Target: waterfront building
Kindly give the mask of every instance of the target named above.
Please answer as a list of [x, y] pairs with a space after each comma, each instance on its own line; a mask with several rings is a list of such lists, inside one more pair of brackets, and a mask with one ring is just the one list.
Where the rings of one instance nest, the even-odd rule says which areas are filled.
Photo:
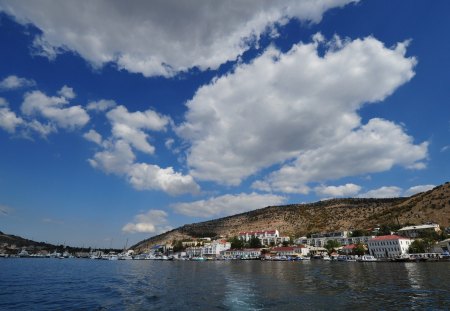
[[222, 251], [223, 251], [227, 250], [231, 248], [231, 243], [226, 241], [227, 240], [217, 240], [210, 243], [206, 244], [202, 247], [202, 257], [213, 258], [218, 258]]
[[441, 248], [443, 252], [449, 252], [450, 250], [450, 239], [445, 239], [445, 240], [438, 242], [437, 246]]
[[369, 240], [368, 243], [369, 253], [373, 256], [377, 258], [393, 258], [401, 256], [407, 254], [409, 247], [413, 240], [408, 238], [396, 235], [387, 235], [383, 236], [379, 236]]
[[202, 255], [203, 247], [199, 247], [195, 246], [194, 247], [190, 247], [186, 248], [186, 256], [190, 258], [197, 257], [202, 257]]
[[246, 249], [229, 249], [221, 252], [221, 256], [228, 258], [235, 258], [250, 259], [259, 258], [261, 255], [261, 249], [259, 248], [248, 248]]
[[305, 237], [301, 237], [295, 240], [295, 244], [300, 245], [298, 244], [303, 244], [316, 247], [324, 247], [330, 240], [338, 242], [340, 245], [344, 246], [354, 244], [367, 244], [369, 240], [376, 236], [362, 236], [352, 237], [348, 236], [348, 231], [339, 231], [339, 232], [312, 234], [310, 238]]
[[298, 246], [296, 247], [276, 247], [271, 249], [270, 252], [272, 255], [281, 256], [308, 256], [309, 254], [309, 250], [307, 247], [303, 246]]
[[290, 237], [286, 236], [280, 236], [278, 230], [266, 230], [264, 231], [251, 231], [239, 232], [238, 238], [243, 241], [248, 242], [253, 237], [255, 237], [261, 240], [261, 244], [269, 246], [270, 245], [276, 245], [281, 244], [284, 242], [288, 242], [290, 241]]
[[410, 226], [404, 227], [398, 230], [399, 235], [411, 238], [415, 238], [419, 237], [423, 234], [432, 233], [438, 233], [442, 230], [440, 230], [440, 226], [437, 224], [431, 223], [429, 224], [420, 225], [414, 226]]

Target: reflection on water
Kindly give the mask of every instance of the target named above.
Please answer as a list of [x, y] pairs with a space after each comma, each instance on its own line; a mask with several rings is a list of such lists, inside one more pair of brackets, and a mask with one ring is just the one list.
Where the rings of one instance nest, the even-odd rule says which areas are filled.
[[298, 310], [300, 306], [304, 310], [352, 309], [379, 310], [393, 309], [407, 310], [448, 310], [450, 305], [450, 263], [372, 263], [307, 261], [301, 262], [219, 261], [215, 262], [112, 261], [32, 259], [0, 259], [0, 310], [57, 309], [125, 310]]

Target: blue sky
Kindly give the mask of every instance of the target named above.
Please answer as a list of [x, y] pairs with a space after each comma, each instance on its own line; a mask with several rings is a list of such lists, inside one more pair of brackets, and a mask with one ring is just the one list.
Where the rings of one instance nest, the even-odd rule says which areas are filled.
[[449, 1], [291, 1], [217, 2], [200, 0], [182, 4], [177, 1], [154, 2], [136, 1], [126, 6], [120, 1], [68, 2], [34, 1], [0, 1], [0, 195], [0, 230], [41, 241], [98, 247], [123, 247], [128, 238], [130, 244], [181, 225], [215, 218], [276, 204], [310, 202], [333, 197], [391, 197], [411, 195], [448, 181], [450, 144], [450, 109], [447, 102], [450, 94], [450, 42], [447, 38], [450, 22], [446, 15], [450, 8]]

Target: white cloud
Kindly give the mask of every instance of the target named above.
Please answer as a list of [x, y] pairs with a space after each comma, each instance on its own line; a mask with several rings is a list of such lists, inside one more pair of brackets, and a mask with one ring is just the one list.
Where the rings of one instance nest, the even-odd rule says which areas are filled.
[[105, 111], [115, 107], [117, 106], [116, 102], [112, 100], [106, 100], [102, 99], [102, 100], [90, 102], [87, 106], [87, 110], [101, 111]]
[[0, 128], [10, 133], [15, 133], [17, 127], [25, 122], [24, 121], [24, 120], [16, 115], [15, 112], [11, 111], [8, 104], [6, 100], [0, 97]]
[[76, 97], [76, 95], [72, 88], [65, 85], [58, 91], [58, 93], [59, 95], [67, 99], [72, 99]]
[[57, 131], [57, 129], [55, 125], [51, 123], [44, 124], [36, 120], [33, 120], [25, 124], [30, 129], [36, 132], [42, 137], [46, 138], [49, 134], [58, 132]]
[[138, 190], [161, 190], [172, 195], [177, 195], [185, 193], [190, 193], [194, 194], [199, 192], [200, 188], [190, 175], [183, 175], [180, 173], [174, 171], [172, 167], [162, 168], [156, 165], [152, 165], [144, 163], [137, 163], [133, 165], [128, 173], [129, 182]]
[[286, 203], [287, 197], [269, 194], [260, 194], [253, 192], [254, 193], [247, 194], [243, 193], [235, 195], [228, 194], [226, 195], [215, 197], [206, 200], [202, 200], [186, 203], [177, 203], [170, 206], [173, 208], [179, 213], [189, 216], [196, 217], [204, 217], [206, 218], [216, 216], [225, 216], [232, 215], [268, 206]]
[[270, 174], [264, 181], [274, 190], [290, 193], [303, 193], [297, 190], [299, 186], [301, 189], [306, 182], [316, 181], [334, 180], [345, 177], [385, 171], [391, 169], [395, 164], [410, 168], [420, 168], [419, 161], [427, 157], [427, 151], [428, 143], [423, 143], [419, 145], [414, 145], [411, 137], [404, 133], [402, 128], [394, 123], [379, 119], [371, 119], [369, 123], [350, 133], [345, 137], [331, 144], [304, 152], [292, 163], [286, 164], [279, 170]]
[[365, 198], [391, 198], [400, 197], [402, 193], [402, 189], [398, 187], [394, 186], [384, 186], [382, 187], [377, 189], [371, 190], [365, 193], [358, 195], [358, 197]]
[[148, 136], [143, 130], [163, 131], [169, 123], [170, 119], [169, 117], [161, 115], [151, 109], [144, 112], [139, 111], [130, 113], [124, 106], [118, 106], [107, 113], [107, 117], [111, 123], [112, 127], [112, 133], [115, 138], [124, 140], [140, 151], [150, 154], [154, 153], [155, 149], [147, 140]]
[[[70, 98], [52, 96], [50, 97], [40, 91], [34, 91], [25, 94], [23, 103], [21, 107], [22, 113], [28, 116], [40, 116], [54, 123], [59, 127], [71, 130], [84, 126], [89, 120], [89, 116], [83, 108], [79, 105], [75, 106], [65, 107], [69, 104], [68, 99]], [[75, 94], [72, 94], [65, 85], [59, 92], [70, 96]]]
[[118, 140], [111, 146], [103, 151], [95, 153], [94, 157], [88, 160], [91, 165], [95, 168], [101, 169], [106, 173], [111, 173], [119, 175], [123, 175], [127, 173], [130, 169], [135, 160], [135, 156], [129, 144], [122, 140]]
[[358, 185], [350, 183], [347, 183], [347, 184], [339, 186], [327, 186], [323, 185], [319, 186], [314, 189], [317, 195], [324, 197], [350, 197], [356, 195], [361, 189], [362, 188]]
[[[309, 44], [300, 43], [284, 54], [274, 48], [269, 48], [251, 63], [238, 65], [234, 72], [214, 80], [208, 85], [201, 87], [187, 104], [186, 121], [177, 128], [177, 133], [191, 144], [187, 157], [188, 164], [194, 177], [203, 180], [210, 180], [229, 185], [237, 185], [244, 179], [260, 170], [292, 159], [296, 160], [295, 165], [289, 163], [277, 174], [290, 176], [290, 181], [284, 186], [276, 174], [255, 184], [256, 189], [275, 189], [280, 191], [301, 193], [307, 192], [306, 182], [327, 180], [327, 170], [332, 167], [334, 178], [390, 169], [393, 165], [418, 166], [426, 156], [427, 144], [414, 145], [412, 139], [404, 133], [402, 128], [388, 121], [374, 119], [363, 125], [357, 112], [364, 104], [381, 101], [414, 76], [415, 58], [405, 56], [407, 43], [400, 43], [389, 49], [373, 37], [353, 40], [342, 40], [337, 36], [330, 42], [319, 43], [317, 39]], [[344, 173], [350, 164], [347, 158], [357, 159], [357, 169]], [[318, 52], [319, 44], [329, 47], [322, 57]], [[377, 151], [376, 166], [369, 163], [374, 159], [369, 152]], [[364, 148], [358, 150], [351, 137], [362, 143]], [[298, 166], [309, 171], [303, 177]], [[340, 161], [346, 161], [347, 166], [339, 165]]]
[[163, 191], [171, 195], [177, 195], [185, 193], [190, 193], [194, 194], [199, 192], [200, 188], [190, 175], [184, 175], [174, 171], [173, 167], [162, 168], [156, 165], [144, 163], [135, 162], [135, 156], [129, 144], [123, 140], [117, 140], [114, 144], [108, 147], [104, 150], [95, 154], [92, 159], [88, 160], [92, 167], [102, 170], [107, 173], [112, 173], [120, 176], [124, 176], [133, 187], [138, 190], [158, 190]]
[[404, 195], [407, 196], [411, 196], [415, 194], [427, 191], [432, 189], [436, 187], [435, 185], [430, 184], [428, 185], [419, 185], [411, 187], [407, 190], [405, 191]]
[[4, 89], [5, 90], [9, 90], [27, 87], [31, 87], [36, 85], [35, 81], [24, 78], [21, 78], [14, 75], [10, 75], [2, 80], [1, 82], [0, 80], [0, 90]]
[[255, 43], [264, 32], [276, 33], [273, 28], [276, 24], [284, 24], [292, 17], [303, 21], [320, 22], [323, 13], [329, 9], [342, 6], [355, 1], [351, 0], [296, 0], [224, 1], [218, 3], [214, 1], [195, 0], [184, 2], [174, 0], [164, 1], [138, 1], [130, 5], [120, 0], [112, 1], [69, 1], [65, 2], [33, 1], [29, 3], [20, 1], [0, 1], [0, 9], [13, 16], [22, 24], [32, 23], [42, 31], [42, 35], [37, 36], [34, 41], [35, 54], [46, 56], [53, 59], [64, 50], [72, 50], [97, 67], [109, 62], [116, 62], [120, 68], [150, 76], [157, 75], [169, 76], [196, 66], [201, 69], [216, 68], [227, 61], [235, 59]]
[[139, 214], [135, 216], [134, 221], [126, 224], [121, 230], [128, 233], [149, 233], [158, 234], [173, 229], [168, 225], [168, 221], [167, 219], [168, 215], [165, 211], [161, 210], [149, 210], [148, 212]]
[[98, 145], [102, 145], [102, 137], [99, 133], [92, 129], [90, 130], [84, 134], [83, 133], [83, 137], [87, 140], [95, 143]]

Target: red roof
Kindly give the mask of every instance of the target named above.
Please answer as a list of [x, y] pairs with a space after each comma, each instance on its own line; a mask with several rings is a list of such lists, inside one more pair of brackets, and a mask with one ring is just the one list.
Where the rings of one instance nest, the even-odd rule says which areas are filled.
[[409, 240], [409, 238], [404, 237], [396, 235], [385, 235], [383, 236], [378, 236], [374, 238], [373, 238], [369, 241], [378, 241], [393, 240], [397, 240], [402, 239]]
[[295, 248], [293, 247], [276, 247], [271, 249], [273, 251], [294, 251]]
[[353, 249], [357, 247], [357, 245], [355, 244], [349, 244], [351, 245], [347, 245], [342, 248], [344, 249]]
[[276, 233], [276, 230], [267, 230], [265, 231], [251, 231], [239, 232], [239, 235], [243, 235], [247, 234], [251, 235], [256, 234], [262, 234], [267, 233], [272, 234]]

